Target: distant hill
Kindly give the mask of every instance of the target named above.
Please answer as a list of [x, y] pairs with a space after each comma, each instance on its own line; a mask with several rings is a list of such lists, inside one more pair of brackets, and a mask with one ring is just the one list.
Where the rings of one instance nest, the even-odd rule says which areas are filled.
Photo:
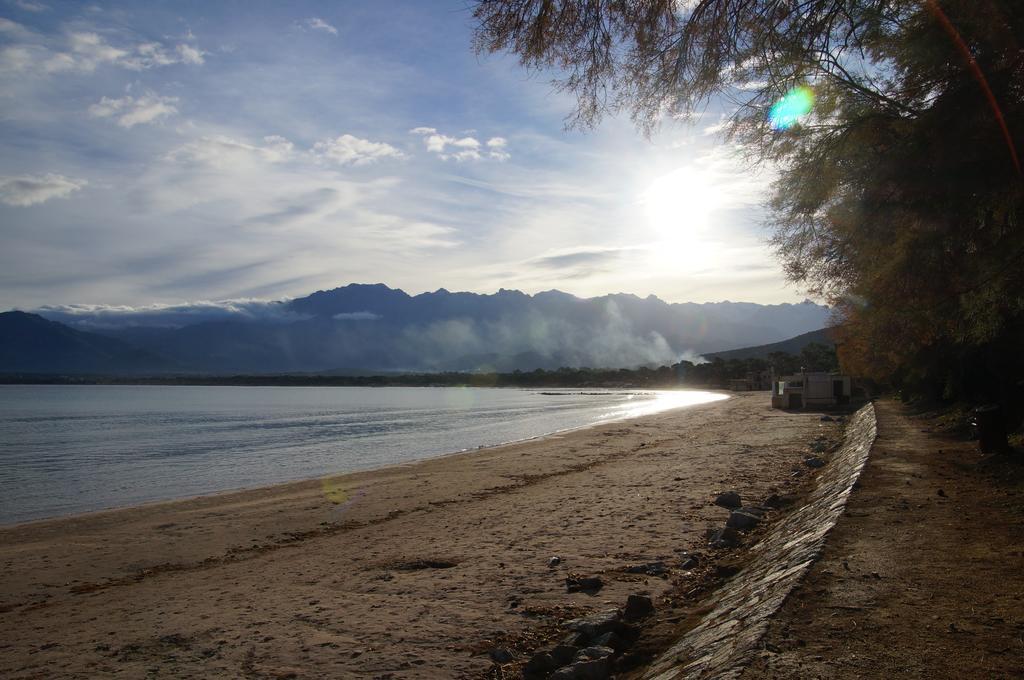
[[706, 353], [705, 357], [709, 359], [720, 358], [724, 360], [735, 359], [766, 359], [772, 354], [778, 352], [795, 355], [799, 355], [805, 347], [811, 344], [819, 344], [834, 348], [835, 344], [831, 338], [829, 329], [825, 328], [802, 334], [779, 342], [719, 352]]
[[[219, 374], [381, 372], [506, 371], [577, 367], [610, 368], [669, 365], [714, 350], [773, 342], [824, 326], [829, 309], [813, 303], [766, 305], [730, 302], [669, 304], [654, 296], [616, 294], [584, 299], [554, 289], [533, 295], [503, 289], [494, 294], [436, 291], [414, 295], [380, 284], [353, 284], [286, 301], [240, 301], [132, 309], [120, 307], [45, 307], [38, 313], [93, 338], [88, 346], [97, 346], [96, 336], [122, 343], [107, 347], [105, 365], [120, 366], [113, 356], [125, 357], [120, 372], [140, 370], [139, 365], [159, 365], [175, 371]], [[47, 352], [22, 345], [0, 348], [10, 360], [1, 370], [61, 372], [105, 363], [98, 358], [71, 360], [82, 352], [52, 345], [47, 364]]]
[[120, 340], [77, 330], [34, 314], [16, 311], [0, 313], [0, 372], [35, 373], [79, 373], [116, 374], [163, 371], [173, 368], [172, 362]]

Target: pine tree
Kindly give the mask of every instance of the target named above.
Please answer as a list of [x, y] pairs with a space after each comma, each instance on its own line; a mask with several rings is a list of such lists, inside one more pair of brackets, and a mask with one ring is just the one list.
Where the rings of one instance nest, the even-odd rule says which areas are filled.
[[1020, 401], [1024, 386], [1024, 182], [1019, 155], [1024, 128], [1024, 3], [1014, 0], [476, 0], [477, 49], [517, 53], [525, 67], [556, 70], [559, 86], [575, 95], [578, 105], [570, 124], [591, 127], [604, 115], [627, 112], [647, 132], [667, 116], [691, 116], [713, 97], [734, 105], [725, 135], [756, 162], [771, 163], [780, 170], [769, 201], [771, 241], [790, 280], [836, 306], [840, 360], [844, 370], [889, 383], [912, 395]]

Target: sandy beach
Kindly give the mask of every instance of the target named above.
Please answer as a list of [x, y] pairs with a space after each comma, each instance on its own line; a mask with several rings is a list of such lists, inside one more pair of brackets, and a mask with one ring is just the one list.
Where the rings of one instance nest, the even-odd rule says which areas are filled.
[[[357, 474], [0, 528], [0, 676], [15, 678], [85, 677], [116, 674], [125, 677], [481, 677], [493, 666], [488, 652], [509, 639], [523, 639], [556, 618], [622, 604], [630, 593], [646, 593], [655, 599], [670, 587], [670, 579], [628, 573], [627, 566], [661, 559], [672, 568], [679, 550], [703, 550], [705, 529], [722, 524], [727, 512], [709, 503], [717, 491], [736, 488], [745, 498], [758, 499], [797, 483], [791, 476], [812, 438], [834, 426], [820, 422], [819, 414], [772, 411], [765, 393], [748, 393], [722, 401], [515, 444]], [[565, 578], [570, 573], [601, 576], [606, 586], [596, 594], [566, 593]], [[562, 563], [549, 569], [548, 558], [558, 555]]]

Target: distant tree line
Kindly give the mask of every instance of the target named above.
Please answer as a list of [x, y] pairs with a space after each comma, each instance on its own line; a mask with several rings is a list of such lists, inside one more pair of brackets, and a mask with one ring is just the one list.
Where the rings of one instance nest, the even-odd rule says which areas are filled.
[[681, 362], [668, 366], [623, 369], [565, 367], [552, 370], [538, 369], [530, 371], [496, 372], [456, 372], [389, 374], [358, 376], [309, 375], [246, 375], [224, 376], [171, 375], [153, 376], [112, 376], [0, 375], [0, 384], [123, 384], [239, 386], [358, 386], [362, 387], [413, 386], [417, 387], [444, 386], [556, 388], [652, 388], [691, 387], [726, 388], [731, 380], [761, 375], [772, 370], [779, 376], [804, 370], [813, 371], [836, 371], [837, 361], [835, 350], [825, 345], [811, 344], [804, 348], [800, 355], [778, 352], [770, 354], [767, 358], [725, 359], [717, 358], [704, 363]]

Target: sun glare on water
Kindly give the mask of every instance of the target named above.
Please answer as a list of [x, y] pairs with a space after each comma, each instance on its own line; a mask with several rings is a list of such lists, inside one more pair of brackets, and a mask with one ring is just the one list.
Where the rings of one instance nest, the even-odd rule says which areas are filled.
[[638, 395], [604, 415], [601, 419], [616, 420], [651, 415], [665, 411], [728, 399], [727, 395], [719, 393], [697, 390], [664, 390], [642, 395]]

